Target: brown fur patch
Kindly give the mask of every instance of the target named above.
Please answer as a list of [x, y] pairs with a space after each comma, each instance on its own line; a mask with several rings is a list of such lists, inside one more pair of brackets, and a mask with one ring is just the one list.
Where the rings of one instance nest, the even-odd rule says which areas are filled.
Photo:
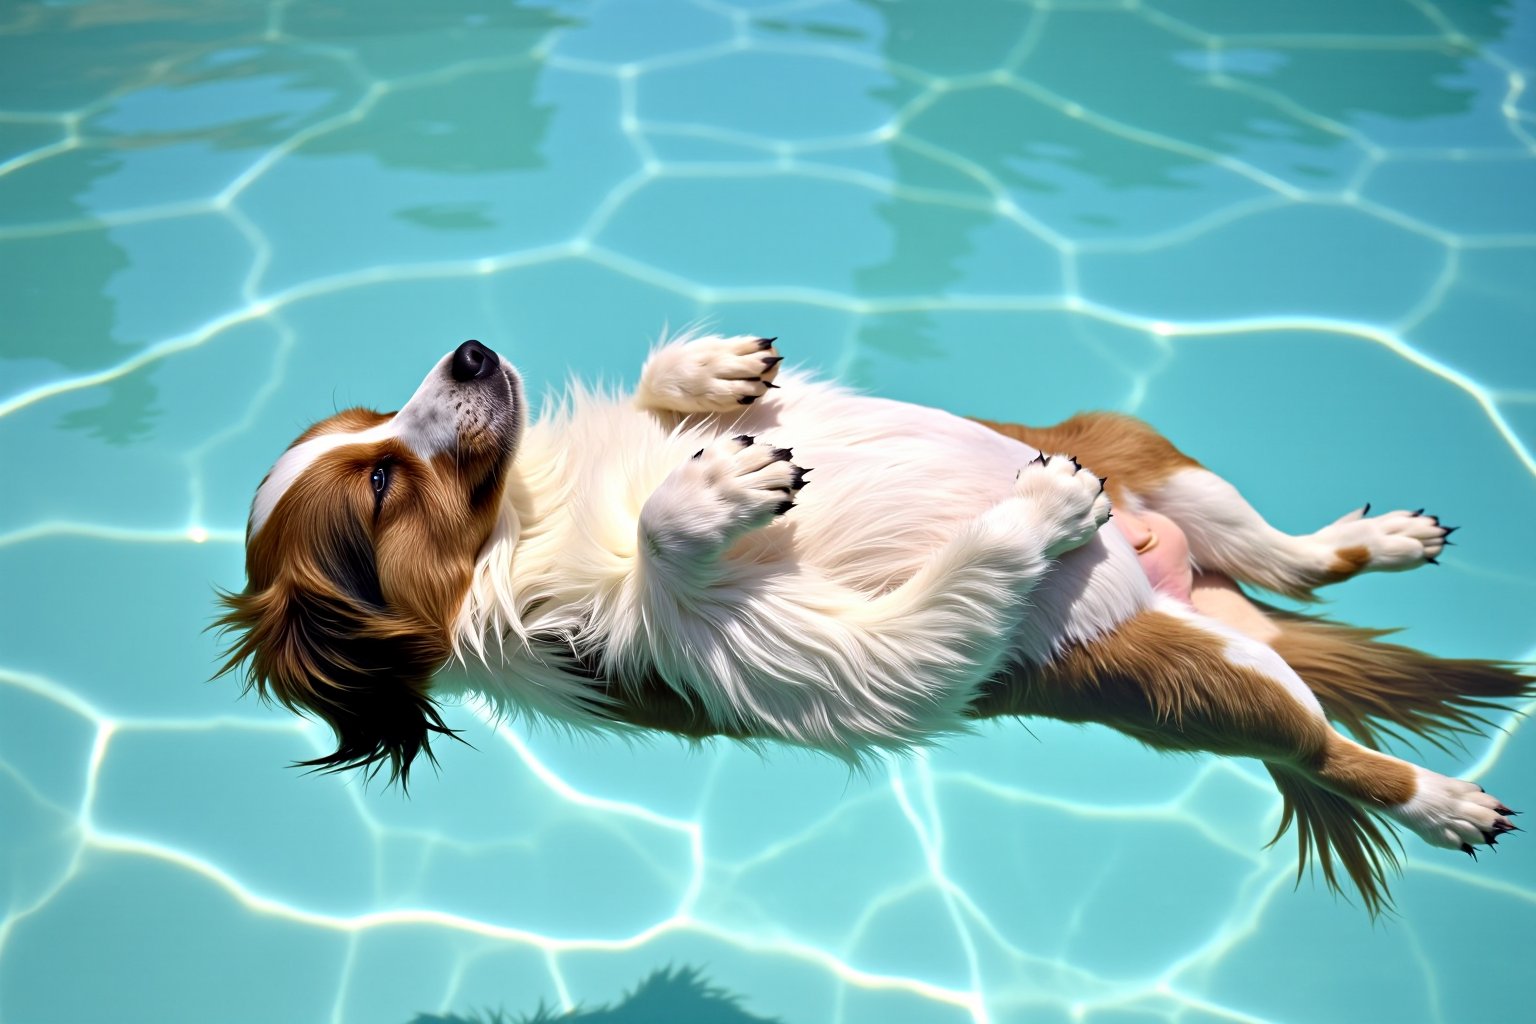
[[1369, 550], [1361, 545], [1335, 550], [1334, 561], [1328, 566], [1322, 579], [1315, 585], [1319, 586], [1343, 581], [1353, 577], [1366, 567], [1372, 559]]
[[1151, 611], [1140, 613], [1098, 640], [1066, 649], [1050, 664], [1021, 666], [990, 684], [972, 708], [977, 717], [1036, 715], [1110, 725], [1160, 749], [1215, 752], [1299, 764], [1314, 761], [1324, 749], [1327, 725], [1300, 705], [1280, 683], [1251, 668], [1232, 664], [1225, 655], [1227, 640], [1182, 619]]
[[1398, 806], [1412, 798], [1417, 789], [1416, 776], [1412, 767], [1403, 761], [1368, 749], [1330, 732], [1322, 761], [1313, 769], [1316, 776], [1328, 788], [1344, 796], [1382, 808]]
[[353, 407], [342, 410], [327, 418], [319, 421], [306, 430], [289, 446], [290, 448], [320, 435], [341, 432], [360, 432], [376, 426], [390, 419], [392, 415], [361, 407]]
[[1053, 427], [1032, 427], [978, 419], [978, 423], [1049, 454], [1058, 453], [1074, 456], [1095, 474], [1107, 477], [1106, 488], [1114, 502], [1123, 503], [1127, 493], [1147, 494], [1153, 492], [1179, 469], [1201, 468], [1198, 462], [1184, 454], [1149, 425], [1131, 416], [1106, 411], [1077, 414]]

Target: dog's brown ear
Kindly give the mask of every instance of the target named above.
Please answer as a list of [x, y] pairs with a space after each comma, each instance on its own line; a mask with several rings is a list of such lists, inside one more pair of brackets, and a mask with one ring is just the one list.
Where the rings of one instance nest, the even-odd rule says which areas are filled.
[[360, 768], [370, 780], [387, 764], [391, 780], [406, 788], [412, 763], [419, 754], [436, 764], [430, 744], [432, 734], [458, 738], [444, 723], [426, 688], [429, 679], [448, 657], [447, 644], [428, 626], [350, 596], [322, 581], [310, 586], [283, 579], [258, 592], [219, 593], [225, 611], [211, 627], [229, 640], [219, 677], [244, 667], [245, 688], [297, 712], [316, 716], [330, 726], [338, 740], [336, 752], [298, 764], [324, 773]]

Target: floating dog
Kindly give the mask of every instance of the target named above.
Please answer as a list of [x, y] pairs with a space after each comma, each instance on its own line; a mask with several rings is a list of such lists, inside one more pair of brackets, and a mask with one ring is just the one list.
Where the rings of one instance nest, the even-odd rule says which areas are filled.
[[1389, 822], [1436, 846], [1471, 853], [1513, 829], [1510, 809], [1475, 784], [1446, 777], [1374, 749], [1384, 733], [1439, 739], [1485, 725], [1484, 713], [1532, 693], [1532, 680], [1500, 662], [1436, 659], [1356, 630], [1255, 605], [1215, 616], [1153, 588], [1130, 542], [1106, 523], [1113, 507], [1175, 523], [1201, 572], [1297, 597], [1365, 571], [1409, 569], [1436, 558], [1450, 530], [1423, 513], [1350, 514], [1306, 537], [1276, 531], [1228, 484], [1131, 417], [1088, 413], [1047, 429], [981, 422], [784, 373], [774, 339], [708, 336], [678, 339], [653, 351], [632, 397], [576, 389], [530, 424], [518, 373], [487, 347], [470, 340], [440, 360], [399, 413], [347, 409], [309, 428], [278, 460], [256, 493], [248, 525], [246, 590], [223, 595], [230, 671], [244, 664], [248, 687], [331, 726], [338, 750], [304, 764], [325, 770], [389, 768], [403, 783], [434, 735], [448, 735], [434, 698], [473, 689], [501, 711], [545, 716], [571, 727], [784, 741], [854, 760], [964, 731], [980, 718], [1035, 715], [1108, 725], [1159, 749], [1254, 757], [1264, 762], [1285, 800], [1281, 832], [1297, 823], [1303, 868], [1313, 855], [1334, 888], [1339, 864], [1373, 913], [1389, 904], [1386, 877], [1396, 865]]

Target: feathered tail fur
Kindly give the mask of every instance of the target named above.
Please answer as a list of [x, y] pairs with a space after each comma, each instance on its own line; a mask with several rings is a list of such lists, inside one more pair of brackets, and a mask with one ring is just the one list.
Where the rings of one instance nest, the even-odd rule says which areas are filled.
[[1270, 644], [1314, 691], [1329, 717], [1349, 731], [1362, 744], [1379, 750], [1384, 737], [1411, 745], [1422, 739], [1445, 751], [1468, 736], [1496, 725], [1488, 716], [1513, 710], [1511, 703], [1536, 698], [1536, 679], [1522, 673], [1519, 664], [1501, 661], [1441, 658], [1378, 639], [1394, 631], [1359, 628], [1261, 606], [1282, 634]]

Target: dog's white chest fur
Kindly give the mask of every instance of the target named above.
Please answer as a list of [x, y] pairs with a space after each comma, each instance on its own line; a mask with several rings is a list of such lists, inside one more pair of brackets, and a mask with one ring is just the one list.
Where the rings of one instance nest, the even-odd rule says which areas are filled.
[[[833, 385], [783, 378], [772, 400], [721, 414], [666, 420], [630, 401], [578, 392], [528, 430], [519, 453], [503, 522], [487, 549], [459, 622], [460, 645], [478, 655], [473, 686], [508, 708], [528, 707], [580, 726], [590, 720], [591, 683], [570, 669], [577, 655], [600, 657], [609, 679], [656, 673], [723, 724], [749, 717], [785, 739], [854, 752], [964, 727], [964, 709], [976, 692], [976, 662], [1001, 666], [1011, 659], [1047, 660], [1061, 644], [1094, 638], [1149, 604], [1152, 594], [1129, 546], [1110, 529], [1036, 574], [1026, 613], [988, 616], [1021, 573], [998, 529], [1015, 530], [1020, 551], [1032, 550], [1029, 520], [1011, 521], [968, 543], [981, 517], [1014, 496], [1015, 477], [1039, 453], [976, 423], [933, 409], [852, 394]], [[809, 475], [789, 514], [731, 541], [701, 578], [670, 569], [644, 538], [716, 513], [713, 504], [669, 477], [702, 449], [739, 435], [788, 449]], [[932, 566], [939, 551], [963, 564], [959, 580]], [[969, 645], [965, 669], [952, 664], [955, 641]]]

